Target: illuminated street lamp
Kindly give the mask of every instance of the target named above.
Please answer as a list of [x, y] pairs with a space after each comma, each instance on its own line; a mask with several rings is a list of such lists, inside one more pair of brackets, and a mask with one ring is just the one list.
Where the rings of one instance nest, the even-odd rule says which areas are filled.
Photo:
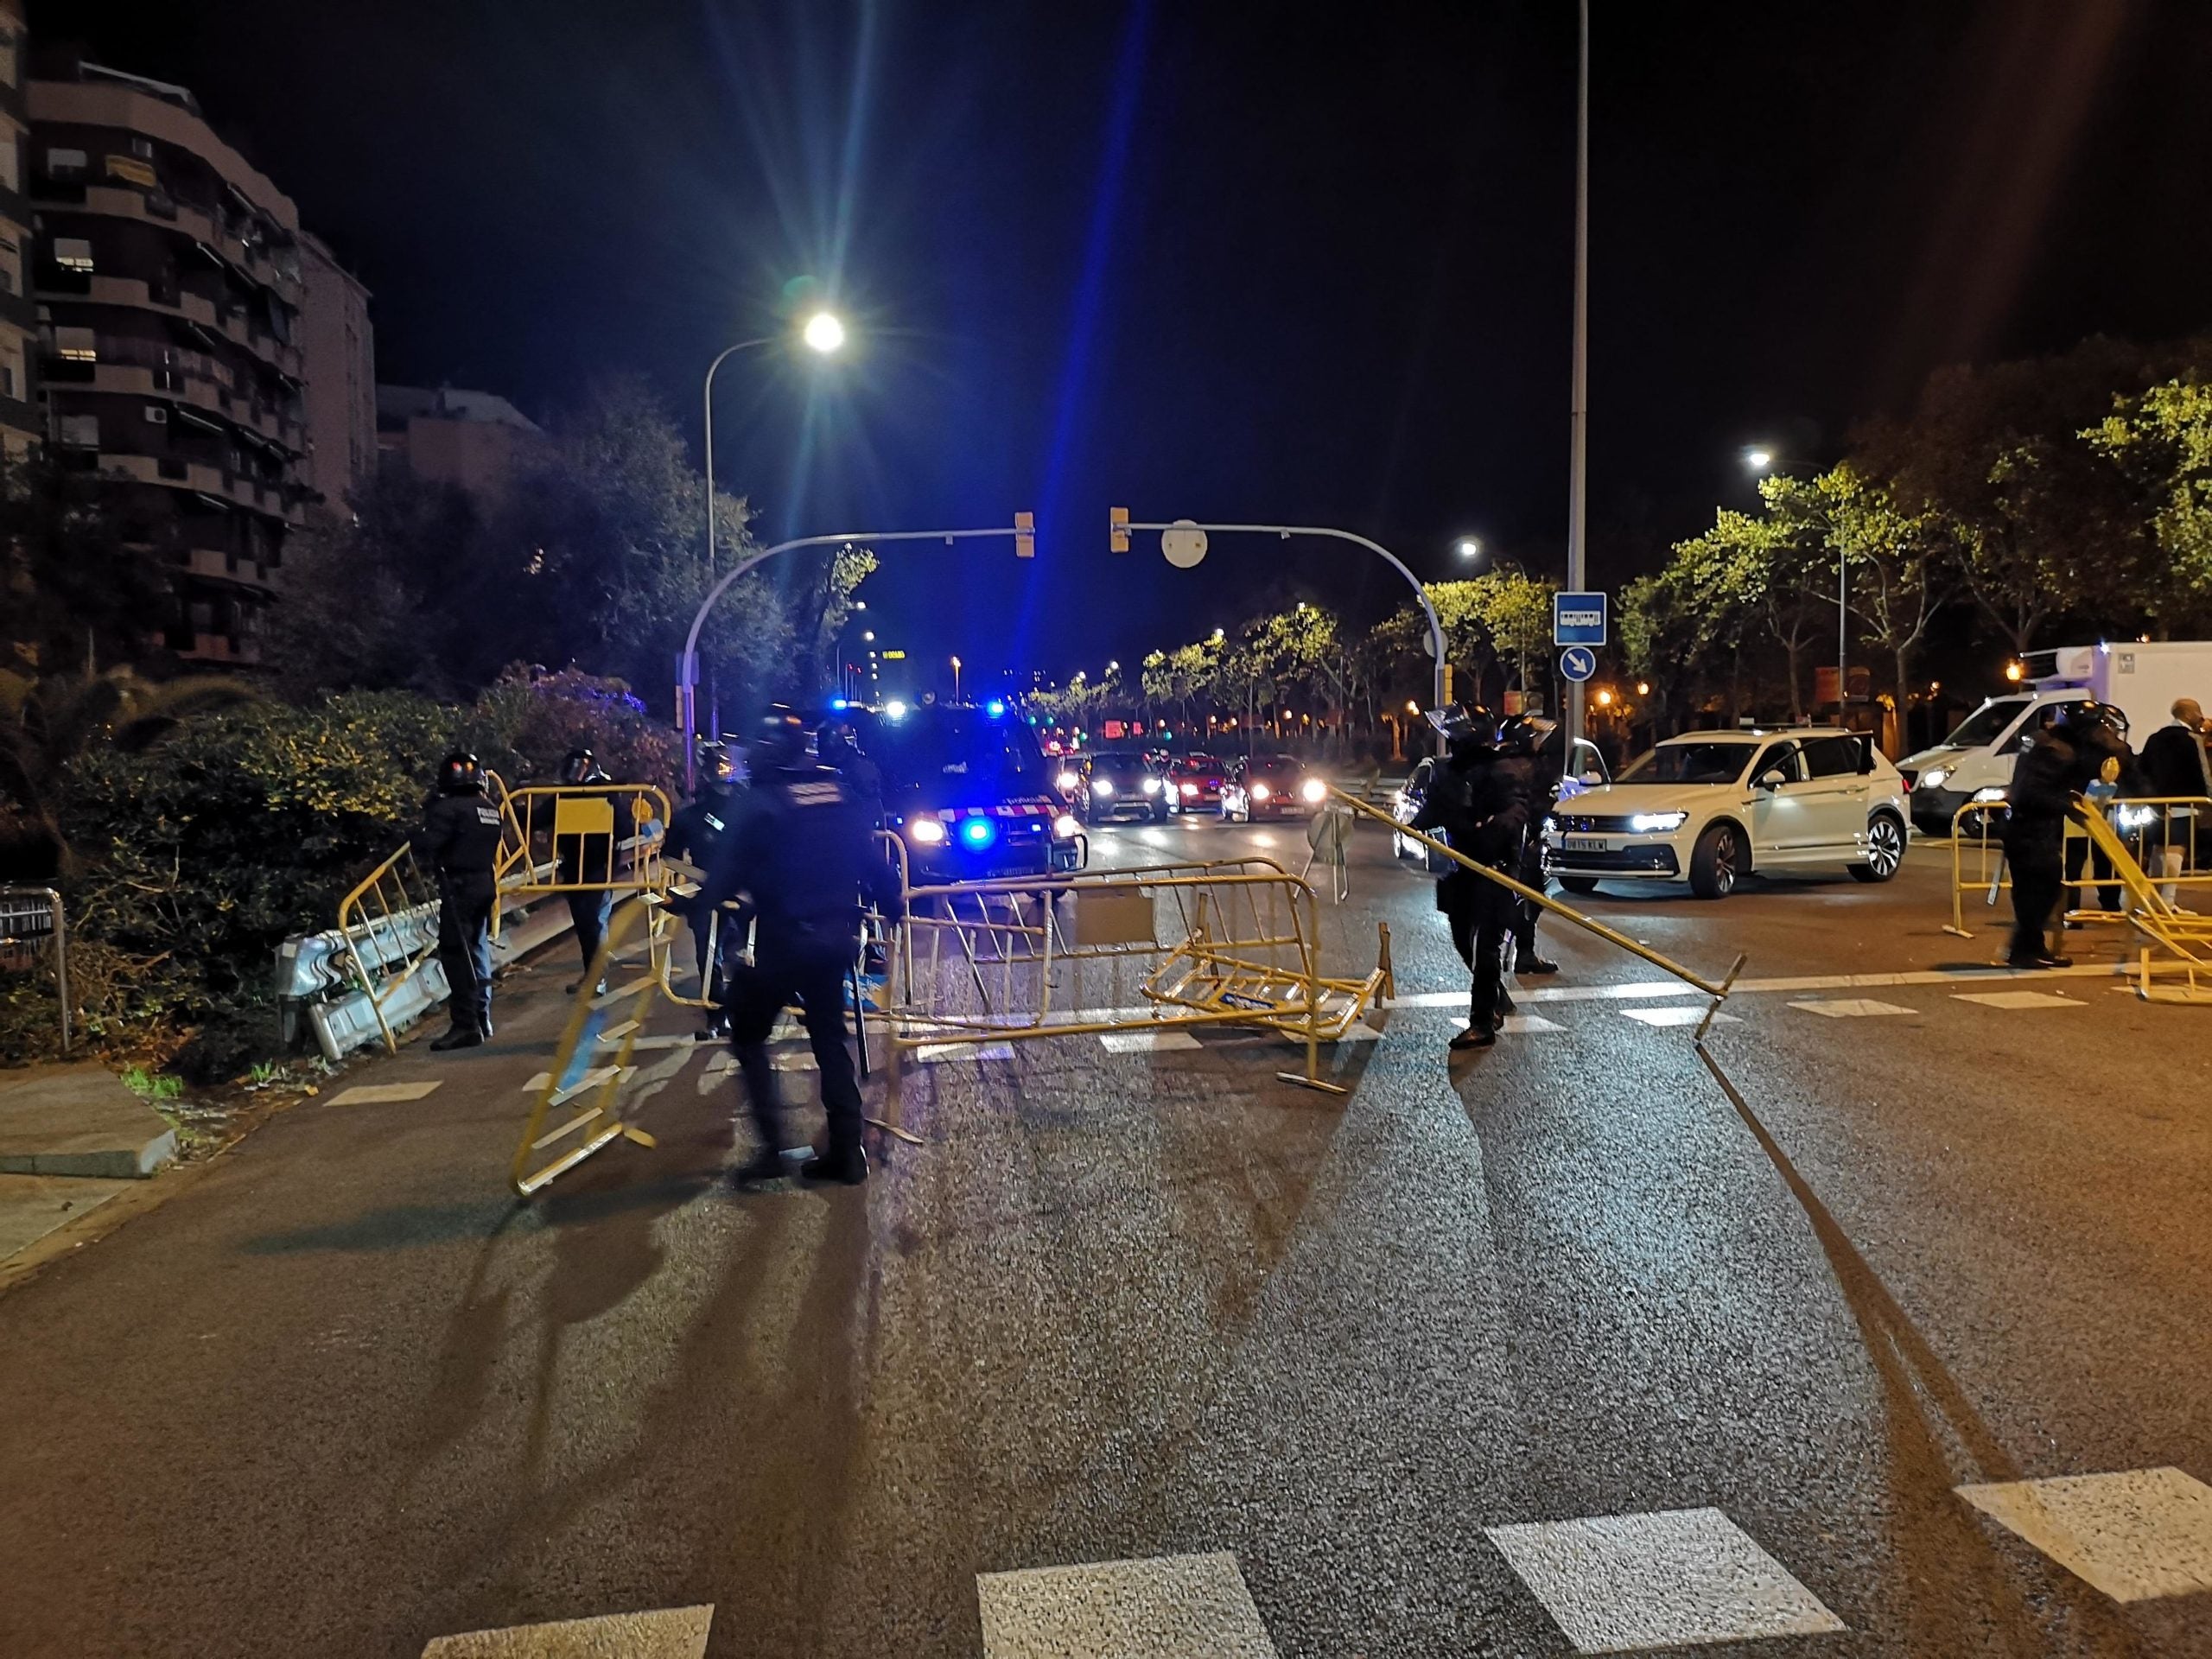
[[953, 675], [954, 704], [958, 705], [961, 700], [961, 682], [962, 659], [957, 654], [949, 658]]
[[[743, 340], [724, 349], [713, 359], [705, 374], [702, 397], [704, 421], [704, 460], [707, 505], [707, 563], [710, 572], [715, 566], [716, 530], [714, 493], [712, 391], [715, 372], [726, 359], [737, 353], [776, 345], [780, 337], [771, 335]], [[815, 313], [804, 323], [798, 339], [818, 356], [828, 357], [842, 350], [847, 337], [844, 325], [835, 315], [825, 310]]]
[[1455, 550], [1460, 558], [1471, 561], [1478, 558], [1482, 551], [1482, 547], [1478, 538], [1472, 537], [1465, 537], [1458, 541]]
[[1764, 474], [1772, 468], [1775, 458], [1771, 451], [1764, 447], [1752, 446], [1743, 450], [1742, 459], [1746, 469], [1755, 474]]

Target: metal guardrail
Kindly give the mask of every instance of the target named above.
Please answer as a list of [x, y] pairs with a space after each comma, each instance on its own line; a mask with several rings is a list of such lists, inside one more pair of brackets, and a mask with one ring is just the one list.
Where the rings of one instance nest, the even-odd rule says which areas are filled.
[[41, 887], [0, 887], [0, 942], [29, 942], [43, 938], [52, 940], [60, 1013], [60, 1043], [61, 1053], [66, 1057], [71, 1046], [71, 1001], [67, 973], [67, 933], [63, 899], [55, 889]]
[[[2124, 887], [2126, 919], [2146, 942], [2139, 956], [2138, 995], [2145, 1000], [2212, 1004], [2212, 918], [2178, 906], [2145, 872], [2120, 833], [2100, 813], [2088, 812], [2082, 816], [2083, 836]], [[2154, 971], [2177, 971], [2184, 977], [2182, 986], [2158, 986], [2152, 982]], [[2152, 947], [2166, 951], [2174, 960], [2153, 964]]]
[[[2094, 804], [2075, 797], [2078, 811], [2067, 818], [2063, 836], [2068, 866], [2073, 865], [2079, 849], [2082, 874], [2063, 883], [2074, 894], [2062, 918], [2068, 923], [2120, 925], [2133, 906], [2124, 878], [2094, 874], [2101, 860], [2108, 865], [2108, 853], [2087, 828], [2085, 815], [2101, 819], [2114, 841], [2129, 849], [2131, 862], [2142, 872], [2141, 853], [2154, 846], [2171, 846], [2177, 837], [2201, 856], [2212, 855], [2212, 798], [2199, 797], [2116, 798]], [[1965, 900], [1968, 893], [1981, 893], [1986, 907], [1993, 908], [2010, 887], [2002, 841], [1991, 834], [1993, 823], [2008, 809], [2004, 798], [1966, 801], [1955, 812], [1952, 822], [1952, 919], [1943, 931], [1963, 939], [1975, 937], [1966, 924]], [[2212, 888], [2212, 869], [2201, 868], [2169, 875], [2144, 874], [2155, 886], [2179, 892]], [[2088, 893], [2118, 889], [2123, 905], [2117, 910], [2086, 902]], [[1975, 820], [1972, 836], [1967, 831], [1969, 818]], [[1974, 873], [1967, 874], [1970, 852]]]

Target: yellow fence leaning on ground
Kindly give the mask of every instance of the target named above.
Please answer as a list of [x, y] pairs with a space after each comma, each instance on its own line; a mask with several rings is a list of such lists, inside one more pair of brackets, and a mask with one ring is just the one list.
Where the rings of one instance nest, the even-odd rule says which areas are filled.
[[[2166, 884], [2149, 877], [2120, 834], [2098, 812], [2082, 814], [2082, 832], [2093, 849], [2121, 886], [2127, 921], [2145, 942], [2139, 954], [2138, 994], [2146, 1000], [2212, 1003], [2212, 918], [2182, 907], [2160, 890]], [[2154, 971], [2180, 972], [2183, 984], [2160, 986], [2152, 982]], [[2153, 963], [2153, 949], [2166, 952], [2174, 961]]]
[[[1321, 1076], [1319, 1046], [1338, 1040], [1389, 991], [1388, 930], [1379, 930], [1377, 967], [1359, 979], [1323, 974], [1313, 889], [1268, 859], [1253, 859], [906, 887], [906, 922], [891, 942], [884, 1018], [890, 1083], [888, 1128], [903, 1134], [898, 1121], [902, 1059], [922, 1048], [1128, 1033], [1153, 1033], [1210, 1026], [1258, 1027], [1304, 1045], [1305, 1068], [1283, 1078], [1332, 1094], [1346, 1090]], [[890, 855], [906, 878], [903, 847]]]
[[[2139, 873], [2177, 895], [2212, 889], [2212, 870], [2197, 867], [2197, 859], [2212, 859], [2212, 799], [2199, 797], [2118, 798], [2096, 805], [2080, 802], [2082, 811], [2068, 818], [2064, 832], [2065, 868], [2072, 875], [2066, 884], [2072, 893], [2063, 919], [2075, 923], [2122, 924], [2133, 905], [2122, 879], [2107, 864], [2107, 842], [2124, 847]], [[1993, 908], [2010, 887], [1999, 828], [2007, 804], [2002, 798], [1964, 803], [1955, 813], [1952, 824], [1952, 919], [1944, 931], [1963, 938], [1975, 936], [1966, 922], [1965, 906], [1968, 894], [1980, 895], [1986, 907]], [[2144, 860], [2170, 847], [2193, 848], [2190, 867], [2171, 876], [2149, 872]], [[2092, 817], [2102, 825], [2106, 837], [2094, 836], [2086, 823]], [[2112, 904], [2092, 903], [2091, 893], [2111, 895]]]
[[[534, 1091], [531, 1111], [511, 1167], [511, 1182], [518, 1195], [526, 1198], [619, 1138], [651, 1148], [654, 1138], [620, 1116], [625, 1083], [632, 1071], [635, 1045], [658, 989], [658, 978], [651, 974], [603, 995], [594, 995], [594, 982], [607, 975], [616, 956], [649, 917], [650, 908], [642, 897], [618, 906], [610, 921], [593, 974], [587, 974], [577, 992], [551, 1068]], [[549, 1120], [572, 1104], [577, 1109], [549, 1127]]]

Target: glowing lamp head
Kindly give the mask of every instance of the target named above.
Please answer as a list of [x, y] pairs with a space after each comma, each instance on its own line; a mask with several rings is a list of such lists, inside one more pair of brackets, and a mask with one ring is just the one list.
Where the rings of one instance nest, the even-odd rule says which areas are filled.
[[1747, 469], [1755, 474], [1764, 474], [1773, 466], [1774, 457], [1772, 452], [1766, 448], [1753, 446], [1743, 451], [1743, 461]]
[[842, 321], [832, 313], [822, 310], [809, 317], [801, 329], [801, 339], [807, 347], [822, 355], [831, 355], [841, 350], [846, 342], [846, 331]]

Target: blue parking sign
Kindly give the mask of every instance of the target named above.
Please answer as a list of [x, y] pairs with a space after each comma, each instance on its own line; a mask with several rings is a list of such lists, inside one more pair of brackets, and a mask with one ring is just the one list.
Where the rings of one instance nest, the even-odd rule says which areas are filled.
[[1601, 646], [1608, 643], [1607, 596], [1604, 592], [1581, 593], [1558, 592], [1554, 596], [1554, 645]]

